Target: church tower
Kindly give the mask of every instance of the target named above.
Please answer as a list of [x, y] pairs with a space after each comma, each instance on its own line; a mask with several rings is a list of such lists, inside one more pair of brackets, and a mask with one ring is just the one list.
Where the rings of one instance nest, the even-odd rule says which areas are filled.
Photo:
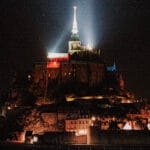
[[68, 52], [71, 54], [74, 54], [72, 53], [77, 52], [81, 50], [81, 41], [79, 40], [78, 31], [77, 16], [77, 7], [75, 6], [73, 7], [74, 11], [74, 16], [73, 20], [72, 33], [71, 38], [68, 44], [69, 48]]
[[78, 40], [78, 28], [76, 15], [77, 7], [76, 6], [72, 7], [74, 8], [74, 17], [73, 21], [72, 34], [72, 38], [76, 38], [73, 40]]

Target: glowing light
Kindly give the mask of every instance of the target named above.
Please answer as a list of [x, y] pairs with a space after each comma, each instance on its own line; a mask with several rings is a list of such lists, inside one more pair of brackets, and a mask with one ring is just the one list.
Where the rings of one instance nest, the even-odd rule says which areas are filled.
[[97, 120], [96, 119], [96, 117], [94, 116], [90, 119], [93, 121]]
[[89, 44], [88, 42], [87, 49], [92, 50], [93, 49], [92, 44]]
[[60, 62], [55, 61], [53, 62], [48, 62], [47, 64], [47, 68], [60, 68]]
[[150, 130], [150, 123], [148, 123], [147, 126], [148, 130]]
[[36, 136], [33, 137], [33, 142], [36, 143], [38, 142], [38, 137]]
[[68, 33], [68, 29], [69, 29], [71, 25], [71, 21], [69, 25], [69, 23], [65, 26], [64, 27], [62, 31], [61, 30], [60, 34], [56, 35], [52, 38], [54, 38], [54, 40], [50, 41], [47, 47], [47, 53], [51, 52], [49, 51], [54, 52], [60, 52], [60, 48], [62, 50], [66, 48], [64, 44], [66, 41], [66, 37]]
[[[87, 44], [92, 42], [92, 46], [95, 47], [96, 47], [100, 44], [102, 43], [101, 40], [102, 32], [101, 25], [102, 21], [97, 19], [100, 19], [98, 18], [96, 13], [95, 12], [95, 8], [94, 4], [95, 5], [94, 1], [90, 0], [87, 0], [82, 2], [82, 5], [79, 5], [78, 17], [80, 30], [81, 31], [80, 34], [80, 38], [84, 44], [84, 45], [88, 45]], [[98, 15], [101, 15], [101, 13], [100, 11]]]
[[109, 71], [113, 72], [117, 70], [117, 68], [115, 62], [114, 62], [113, 66], [109, 66], [107, 67], [107, 71]]
[[31, 139], [30, 142], [30, 144], [33, 144], [33, 139]]
[[9, 110], [11, 110], [11, 107], [9, 106], [6, 108]]
[[77, 136], [86, 135], [87, 133], [87, 129], [80, 129], [74, 134]]
[[31, 75], [29, 73], [28, 78], [29, 81], [31, 79]]
[[68, 101], [72, 101], [78, 99], [88, 100], [95, 99], [103, 99], [105, 97], [98, 95], [100, 96], [86, 96], [78, 97], [74, 95], [70, 95], [72, 96], [66, 96], [66, 100]]
[[78, 28], [77, 24], [76, 13], [77, 7], [76, 6], [72, 7], [74, 8], [74, 16], [73, 25], [72, 32], [73, 34], [77, 34], [78, 32]]
[[125, 130], [132, 130], [132, 128], [131, 123], [127, 122], [123, 128]]
[[59, 61], [69, 60], [69, 54], [67, 53], [48, 53], [47, 59], [48, 58], [52, 60]]
[[74, 101], [75, 99], [75, 95], [66, 95], [66, 100], [69, 101]]

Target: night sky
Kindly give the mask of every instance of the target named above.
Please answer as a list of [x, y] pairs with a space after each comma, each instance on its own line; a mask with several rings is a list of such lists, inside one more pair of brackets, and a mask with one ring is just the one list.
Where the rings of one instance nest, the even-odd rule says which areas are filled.
[[67, 44], [71, 31], [73, 15], [73, 5], [77, 5], [78, 9], [78, 15], [79, 35], [82, 42], [85, 43], [90, 40], [93, 45], [101, 49], [101, 54], [105, 61], [110, 65], [115, 61], [118, 67], [118, 69], [122, 74], [126, 84], [127, 88], [134, 92], [137, 96], [141, 96], [145, 98], [150, 98], [150, 22], [150, 13], [149, 0], [0, 0], [0, 62], [1, 72], [11, 69], [29, 69], [34, 62], [42, 62], [49, 50], [54, 51], [59, 51], [63, 52], [67, 51]]

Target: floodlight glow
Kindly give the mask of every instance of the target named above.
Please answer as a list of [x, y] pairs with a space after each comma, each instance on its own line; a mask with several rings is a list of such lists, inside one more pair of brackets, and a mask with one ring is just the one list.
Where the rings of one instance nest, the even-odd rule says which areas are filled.
[[81, 3], [83, 4], [81, 5], [79, 5], [78, 19], [80, 30], [80, 38], [84, 44], [85, 45], [87, 45], [89, 43], [91, 44], [92, 42], [92, 47], [95, 47], [97, 45], [97, 41], [96, 37], [98, 33], [97, 30], [97, 22], [99, 22], [99, 20], [95, 20], [96, 15], [94, 14], [95, 10], [94, 9], [94, 5], [93, 1], [89, 0], [86, 1]]
[[48, 58], [52, 59], [53, 58], [61, 58], [68, 57], [68, 53], [48, 53]]
[[92, 50], [93, 49], [92, 44], [89, 44], [88, 42], [87, 49]]
[[52, 60], [56, 60], [54, 61], [58, 60], [56, 61], [62, 61], [67, 60], [65, 61], [69, 60], [69, 54], [67, 53], [48, 53], [47, 59], [48, 58]]
[[77, 34], [78, 32], [78, 28], [77, 24], [76, 13], [77, 7], [76, 6], [72, 7], [74, 8], [74, 16], [73, 25], [72, 32], [73, 34]]
[[70, 32], [70, 30], [69, 30], [72, 22], [71, 22], [67, 24], [64, 28], [60, 34], [56, 35], [55, 34], [54, 40], [51, 41], [47, 47], [47, 53], [52, 52], [61, 52], [65, 50], [66, 50], [65, 44], [64, 43], [66, 42], [66, 38], [68, 34], [68, 32]]

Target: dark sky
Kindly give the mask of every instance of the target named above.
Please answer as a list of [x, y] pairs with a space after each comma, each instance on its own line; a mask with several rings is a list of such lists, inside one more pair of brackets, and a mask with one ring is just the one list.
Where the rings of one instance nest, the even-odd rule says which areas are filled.
[[101, 48], [102, 56], [108, 64], [112, 64], [114, 60], [116, 61], [119, 71], [121, 71], [125, 80], [126, 86], [138, 96], [150, 98], [150, 25], [150, 13], [149, 0], [1, 0], [0, 3], [0, 66], [3, 70], [6, 66], [11, 69], [20, 67], [21, 68], [30, 66], [31, 63], [38, 61], [42, 61], [49, 49], [56, 49], [60, 51], [66, 51], [67, 45], [67, 39], [69, 38], [71, 30], [73, 10], [72, 9], [73, 5], [78, 5], [78, 18], [80, 39], [84, 42], [89, 35], [91, 37], [95, 46]]

